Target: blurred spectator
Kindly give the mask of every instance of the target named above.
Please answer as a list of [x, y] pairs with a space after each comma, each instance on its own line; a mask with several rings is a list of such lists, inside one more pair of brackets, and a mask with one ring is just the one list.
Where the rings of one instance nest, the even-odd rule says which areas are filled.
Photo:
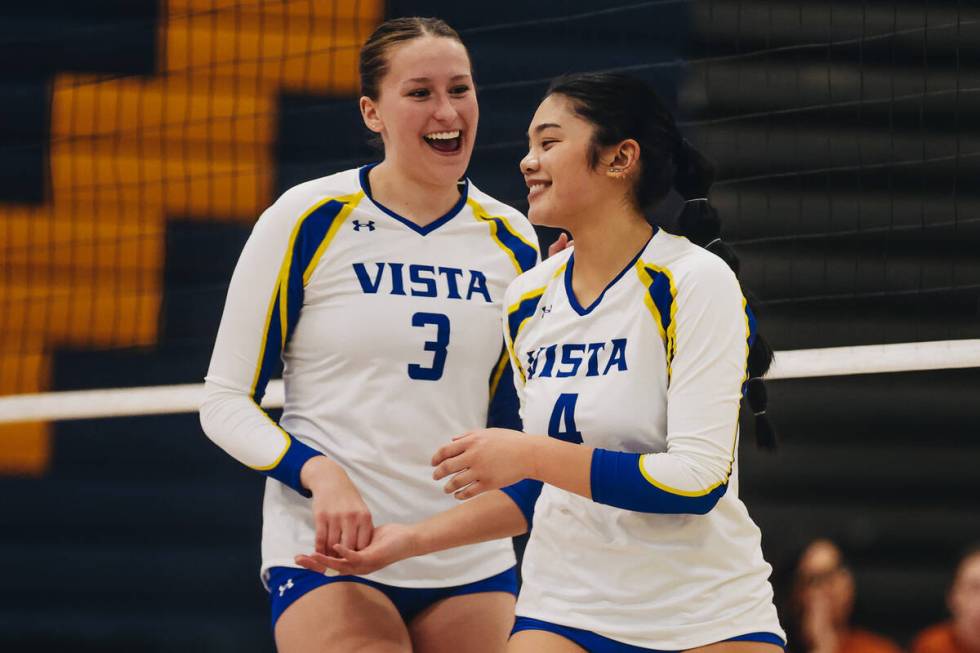
[[927, 628], [916, 637], [911, 649], [911, 653], [980, 653], [980, 545], [976, 545], [961, 558], [951, 587], [947, 596], [947, 603], [951, 616], [950, 620]]
[[868, 631], [853, 627], [850, 622], [853, 610], [855, 594], [854, 578], [845, 564], [841, 550], [831, 540], [817, 539], [805, 547], [795, 566], [789, 598], [789, 613], [783, 615], [788, 621], [789, 649], [796, 653], [901, 653], [901, 649], [891, 640]]

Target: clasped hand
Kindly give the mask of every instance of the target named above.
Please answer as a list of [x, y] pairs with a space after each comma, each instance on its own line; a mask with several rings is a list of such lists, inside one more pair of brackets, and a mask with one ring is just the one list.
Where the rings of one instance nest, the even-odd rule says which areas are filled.
[[527, 449], [531, 439], [515, 430], [492, 428], [472, 431], [457, 437], [450, 443], [440, 448], [434, 455], [431, 462], [434, 467], [433, 478], [439, 480], [452, 476], [444, 486], [444, 492], [451, 493], [459, 500], [465, 500], [487, 491], [498, 489], [520, 481], [533, 475], [532, 457]]
[[[529, 449], [532, 439], [520, 432], [504, 429], [483, 429], [463, 434], [438, 450], [430, 460], [434, 467], [433, 478], [439, 480], [450, 477], [443, 490], [460, 500], [467, 499], [488, 491], [501, 488], [533, 476], [533, 457]], [[295, 556], [295, 563], [320, 574], [330, 570], [346, 575], [361, 575], [370, 573], [406, 558], [422, 554], [419, 536], [419, 524], [408, 525], [392, 523], [375, 528], [368, 545], [353, 547], [346, 542], [339, 542], [326, 551], [317, 550], [311, 554]]]

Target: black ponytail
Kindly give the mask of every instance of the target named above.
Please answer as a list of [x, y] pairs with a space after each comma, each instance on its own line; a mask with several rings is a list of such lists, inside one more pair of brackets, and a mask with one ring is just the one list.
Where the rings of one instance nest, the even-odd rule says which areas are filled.
[[[738, 276], [739, 260], [734, 250], [721, 239], [721, 219], [707, 197], [715, 176], [714, 166], [681, 135], [671, 114], [649, 84], [635, 77], [613, 73], [583, 73], [559, 77], [550, 84], [546, 95], [559, 94], [570, 99], [577, 114], [590, 122], [594, 129], [589, 157], [592, 168], [598, 166], [601, 149], [632, 138], [640, 145], [640, 171], [632, 192], [635, 205], [647, 215], [674, 189], [686, 200], [677, 224], [678, 233], [722, 258]], [[775, 449], [776, 435], [767, 415], [767, 394], [762, 378], [771, 365], [774, 352], [757, 329], [750, 345], [747, 364], [748, 378], [743, 387], [743, 394], [755, 419], [756, 439], [760, 448]], [[750, 322], [755, 322], [755, 300], [743, 286], [742, 290], [749, 307]]]
[[[679, 235], [685, 236], [692, 242], [704, 247], [724, 260], [738, 277], [740, 269], [739, 259], [733, 248], [721, 239], [721, 219], [707, 197], [715, 175], [714, 166], [685, 139], [678, 139], [677, 148], [674, 153], [675, 172], [674, 187], [685, 199], [683, 210], [678, 219]], [[756, 441], [760, 447], [771, 450], [775, 449], [777, 441], [774, 429], [767, 415], [768, 397], [763, 377], [771, 365], [773, 358], [773, 350], [761, 333], [756, 332], [749, 349], [747, 364], [748, 378], [743, 388], [743, 394], [755, 419]], [[754, 297], [742, 285], [742, 291], [753, 317], [758, 314]]]

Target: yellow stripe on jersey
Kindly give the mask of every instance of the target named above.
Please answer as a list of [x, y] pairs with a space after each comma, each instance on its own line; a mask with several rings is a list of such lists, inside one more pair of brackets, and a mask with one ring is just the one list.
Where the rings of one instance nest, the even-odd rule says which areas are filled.
[[[671, 487], [654, 479], [647, 471], [644, 465], [644, 458], [650, 454], [641, 455], [638, 460], [638, 464], [643, 477], [652, 485], [664, 491], [681, 496], [690, 497], [700, 497], [709, 494], [720, 486], [727, 484], [731, 475], [737, 450], [738, 438], [738, 419], [736, 418], [732, 442], [732, 446], [728, 462], [728, 466], [723, 479], [717, 483], [704, 490], [688, 491]], [[745, 372], [742, 379], [743, 384], [748, 377], [748, 368], [747, 370], [749, 348], [748, 341], [751, 332], [751, 328], [748, 316], [746, 299], [743, 295], [742, 301], [743, 315], [745, 320], [746, 336], [745, 341], [746, 363]]]
[[271, 470], [277, 467], [290, 448], [292, 441], [288, 433], [286, 432], [262, 410], [263, 414], [276, 428], [284, 439], [284, 444], [282, 450], [275, 458], [271, 464], [260, 466], [255, 466], [249, 465], [250, 468], [259, 471], [266, 471]]
[[467, 198], [467, 204], [472, 209], [474, 217], [478, 220], [488, 224], [490, 228], [490, 234], [496, 243], [508, 256], [515, 268], [518, 275], [531, 269], [538, 260], [538, 248], [527, 241], [518, 231], [514, 229], [506, 218], [502, 216], [492, 216], [477, 202], [471, 198]]
[[362, 190], [350, 195], [335, 198], [335, 200], [345, 204], [345, 206], [333, 221], [328, 231], [305, 270], [303, 276], [303, 285], [307, 285], [320, 259], [340, 228], [365, 195], [364, 191]]
[[505, 347], [496, 365], [490, 382], [489, 395], [492, 399], [495, 396], [496, 392], [507, 366], [509, 352], [509, 348]]
[[677, 293], [675, 281], [669, 269], [638, 259], [635, 267], [640, 280], [647, 290], [644, 296], [644, 302], [653, 317], [664, 345], [666, 360], [668, 386], [671, 376], [673, 359], [676, 352], [676, 327]]
[[704, 496], [709, 494], [719, 487], [727, 483], [731, 472], [731, 463], [729, 463], [729, 469], [725, 475], [724, 479], [705, 489], [701, 490], [683, 490], [671, 487], [655, 479], [649, 474], [644, 465], [644, 461], [646, 457], [654, 454], [644, 454], [638, 457], [638, 463], [640, 471], [645, 479], [652, 485], [663, 491], [680, 496], [695, 498]]
[[254, 395], [260, 379], [268, 343], [268, 337], [277, 301], [279, 305], [278, 315], [280, 348], [285, 346], [288, 328], [288, 285], [296, 240], [306, 219], [322, 206], [334, 201], [346, 204], [331, 225], [324, 240], [316, 251], [313, 262], [304, 270], [303, 283], [307, 283], [314, 268], [342, 224], [356, 205], [363, 198], [364, 192], [360, 192], [343, 196], [325, 198], [317, 202], [304, 212], [293, 227], [267, 310], [262, 337], [260, 342], [259, 353], [250, 393]]
[[526, 375], [514, 348], [514, 344], [521, 330], [537, 309], [537, 304], [548, 286], [544, 286], [524, 293], [512, 306], [508, 307], [507, 330], [505, 334], [507, 347], [521, 377], [522, 381], [526, 381]]

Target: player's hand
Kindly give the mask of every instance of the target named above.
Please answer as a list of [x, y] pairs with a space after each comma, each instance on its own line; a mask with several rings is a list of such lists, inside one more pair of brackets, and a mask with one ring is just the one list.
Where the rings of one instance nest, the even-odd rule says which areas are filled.
[[376, 571], [400, 560], [413, 556], [417, 550], [417, 538], [412, 526], [401, 524], [386, 524], [375, 529], [370, 545], [360, 551], [356, 551], [339, 544], [335, 546], [337, 556], [330, 556], [317, 552], [306, 555], [295, 556], [295, 562], [302, 567], [320, 573], [332, 570], [344, 575], [362, 575]]
[[445, 493], [453, 493], [456, 498], [462, 500], [470, 498], [487, 491], [498, 489], [512, 484], [531, 476], [532, 455], [528, 448], [534, 436], [528, 436], [520, 432], [506, 429], [492, 428], [478, 430], [466, 433], [440, 448], [432, 458], [432, 463], [435, 468], [433, 475], [435, 481], [452, 476], [444, 488]]
[[574, 246], [574, 241], [569, 239], [568, 233], [562, 232], [556, 241], [551, 244], [548, 249], [548, 256], [549, 258], [569, 247]]
[[353, 551], [363, 549], [370, 544], [374, 530], [372, 516], [362, 497], [344, 470], [335, 462], [324, 456], [317, 456], [307, 461], [301, 471], [301, 482], [313, 493], [312, 506], [315, 525], [315, 552], [326, 555], [334, 554], [339, 544]]
[[811, 653], [834, 653], [838, 650], [839, 642], [833, 616], [832, 599], [822, 588], [807, 588], [803, 594], [803, 607], [801, 623], [802, 634], [808, 649]]

